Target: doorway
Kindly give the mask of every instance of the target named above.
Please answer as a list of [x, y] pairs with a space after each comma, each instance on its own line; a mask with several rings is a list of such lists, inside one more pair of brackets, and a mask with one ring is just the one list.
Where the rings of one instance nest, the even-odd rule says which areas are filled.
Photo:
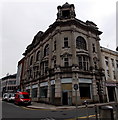
[[68, 105], [68, 92], [67, 91], [63, 91], [62, 96], [62, 104], [64, 105]]
[[115, 100], [115, 87], [107, 87], [108, 91], [108, 95], [109, 101], [110, 102]]
[[54, 104], [55, 102], [55, 85], [52, 85], [51, 88], [51, 103]]

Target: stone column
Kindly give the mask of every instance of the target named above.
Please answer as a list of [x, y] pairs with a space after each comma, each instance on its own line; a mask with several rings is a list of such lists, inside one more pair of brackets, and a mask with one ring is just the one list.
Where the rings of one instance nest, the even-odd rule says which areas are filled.
[[51, 101], [51, 83], [49, 79], [48, 81], [48, 94], [47, 92], [48, 103], [52, 102]]
[[78, 64], [77, 63], [76, 50], [76, 41], [74, 33], [74, 26], [72, 26], [73, 31], [72, 29], [71, 34], [71, 45], [72, 59], [72, 65]]
[[61, 61], [60, 54], [61, 56], [62, 45], [61, 44], [63, 43], [63, 39], [61, 39], [61, 33], [60, 29], [62, 28], [58, 27], [57, 30], [57, 34], [56, 47], [57, 45], [56, 50], [56, 60], [57, 66], [61, 65]]
[[79, 84], [79, 74], [77, 72], [77, 68], [73, 67], [72, 70], [73, 71], [72, 76], [72, 104], [76, 104], [76, 95], [74, 87], [74, 84], [78, 84], [77, 97], [77, 102], [78, 100], [77, 104], [80, 105], [81, 103], [80, 97]]
[[91, 59], [90, 60], [90, 66], [93, 67], [94, 67], [93, 57], [92, 46], [92, 42], [91, 38], [92, 40], [91, 36], [91, 32], [89, 32], [89, 37], [87, 38], [88, 40], [87, 44], [88, 42], [88, 47], [89, 55]]
[[107, 96], [106, 85], [106, 81], [104, 76], [102, 77], [102, 81], [103, 93], [103, 102], [107, 102]]
[[99, 101], [99, 97], [97, 89], [96, 81], [95, 76], [93, 76], [92, 87], [92, 93], [91, 93], [93, 98], [93, 102], [98, 102]]
[[52, 62], [52, 57], [53, 45], [54, 41], [53, 43], [53, 38], [51, 37], [49, 41], [50, 41], [49, 45], [50, 43], [49, 54], [49, 62], [48, 67], [51, 68]]
[[38, 102], [40, 98], [40, 83], [38, 82], [37, 94]]
[[61, 100], [62, 94], [61, 83], [60, 74], [56, 74], [55, 77], [55, 104], [60, 105], [62, 104]]
[[30, 96], [32, 99], [32, 83], [30, 83]]
[[97, 54], [99, 59], [99, 63], [97, 64], [99, 64], [99, 68], [103, 68], [102, 59], [102, 55], [100, 47], [99, 40], [96, 41], [96, 45], [97, 49], [96, 47], [97, 51]]

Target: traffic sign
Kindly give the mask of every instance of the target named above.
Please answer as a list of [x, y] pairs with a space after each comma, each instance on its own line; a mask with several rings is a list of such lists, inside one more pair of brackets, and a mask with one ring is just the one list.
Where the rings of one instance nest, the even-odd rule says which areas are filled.
[[78, 90], [78, 84], [74, 84], [74, 90]]

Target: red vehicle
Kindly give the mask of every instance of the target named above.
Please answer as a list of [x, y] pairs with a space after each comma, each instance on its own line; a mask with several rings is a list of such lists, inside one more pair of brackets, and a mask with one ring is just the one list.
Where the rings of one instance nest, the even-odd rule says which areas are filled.
[[15, 94], [15, 98], [14, 103], [20, 105], [18, 104], [30, 105], [31, 104], [31, 100], [29, 96], [29, 93], [27, 92], [18, 92]]

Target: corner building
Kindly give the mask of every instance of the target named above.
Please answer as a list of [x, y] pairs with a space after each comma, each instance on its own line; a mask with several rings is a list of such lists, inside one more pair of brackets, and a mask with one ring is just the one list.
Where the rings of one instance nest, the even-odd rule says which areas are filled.
[[74, 84], [78, 85], [79, 89], [77, 90], [78, 104], [82, 104], [84, 100], [88, 100], [90, 102], [97, 102], [105, 100], [105, 89], [102, 85], [102, 93], [100, 95], [97, 88], [104, 83], [104, 74], [103, 76], [99, 74], [99, 70], [102, 71], [101, 52], [99, 43], [100, 39], [99, 37], [102, 33], [98, 28], [96, 24], [90, 21], [84, 22], [76, 18], [75, 9], [73, 4], [64, 3], [66, 4], [57, 7], [58, 11], [56, 21], [51, 25], [49, 27], [45, 32], [39, 31], [34, 38], [32, 42], [26, 49], [24, 56], [23, 78], [22, 85], [23, 90], [27, 90], [30, 94], [32, 100], [36, 101], [40, 101], [52, 104], [61, 105], [70, 105], [75, 104], [75, 100], [76, 96], [75, 95]]

